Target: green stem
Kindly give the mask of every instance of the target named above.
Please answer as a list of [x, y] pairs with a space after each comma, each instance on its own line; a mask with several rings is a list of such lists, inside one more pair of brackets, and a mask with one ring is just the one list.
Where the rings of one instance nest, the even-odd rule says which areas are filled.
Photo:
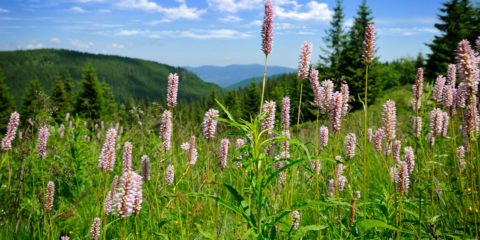
[[365, 197], [363, 198], [368, 200], [368, 195], [366, 185], [367, 177], [366, 179], [367, 171], [367, 167], [368, 169], [366, 157], [367, 155], [367, 140], [368, 114], [368, 109], [367, 111], [368, 105], [368, 73], [369, 65], [366, 65], [365, 78], [365, 89], [364, 110], [364, 140], [363, 161], [363, 171], [364, 169], [363, 176], [363, 190]]
[[267, 64], [267, 60], [268, 56], [266, 53], [265, 57], [264, 72], [262, 82], [262, 91], [260, 107], [259, 112], [261, 114], [263, 106], [264, 96], [265, 86], [266, 78]]
[[301, 111], [301, 107], [303, 91], [303, 79], [300, 79], [301, 82], [300, 87], [300, 89], [299, 104], [298, 109], [297, 124], [296, 127], [297, 125], [297, 129], [299, 132], [299, 127]]

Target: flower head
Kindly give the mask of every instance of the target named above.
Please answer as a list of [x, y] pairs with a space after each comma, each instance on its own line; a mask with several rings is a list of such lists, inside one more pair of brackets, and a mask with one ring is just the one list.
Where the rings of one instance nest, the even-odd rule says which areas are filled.
[[471, 46], [468, 40], [463, 40], [458, 43], [458, 46], [456, 52], [457, 69], [459, 74], [460, 79], [466, 83], [470, 92], [474, 94], [478, 91], [479, 72], [478, 65], [480, 61], [480, 57], [476, 55]]
[[345, 138], [345, 152], [347, 159], [352, 159], [355, 155], [356, 136], [354, 133], [349, 133]]
[[364, 40], [362, 45], [363, 49], [362, 56], [365, 63], [365, 64], [369, 65], [371, 62], [373, 58], [375, 51], [375, 30], [374, 26], [371, 22], [370, 24], [368, 24], [365, 30]]
[[290, 125], [290, 98], [288, 97], [284, 97], [282, 100], [282, 126], [284, 130], [288, 129]]
[[343, 111], [342, 108], [342, 100], [343, 102], [342, 96], [340, 92], [335, 92], [332, 97], [330, 101], [330, 106], [329, 110], [330, 120], [331, 126], [334, 132], [338, 132], [340, 130], [341, 124], [341, 119]]
[[90, 229], [90, 235], [92, 240], [97, 240], [100, 235], [101, 218], [96, 217], [93, 222]]
[[50, 134], [49, 133], [48, 127], [45, 126], [41, 128], [39, 132], [37, 144], [37, 151], [39, 158], [43, 159], [46, 157], [47, 153], [47, 141]]
[[49, 181], [47, 185], [47, 187], [45, 197], [45, 208], [46, 212], [50, 212], [52, 209], [54, 200], [54, 196], [55, 186], [54, 182], [50, 181]]
[[400, 160], [401, 141], [400, 140], [396, 140], [393, 145], [393, 159], [396, 161], [394, 162], [399, 162]]
[[122, 164], [123, 168], [123, 172], [126, 172], [131, 171], [132, 163], [132, 144], [128, 141], [124, 143], [123, 161]]
[[113, 180], [112, 181], [111, 188], [105, 200], [104, 205], [104, 214], [107, 215], [112, 211], [112, 202], [114, 198], [118, 180], [118, 176], [116, 175], [115, 175]]
[[170, 150], [171, 145], [172, 129], [172, 115], [171, 111], [167, 110], [165, 110], [162, 115], [161, 124], [161, 135], [162, 145], [165, 150]]
[[412, 102], [413, 110], [417, 110], [419, 109], [421, 105], [421, 101], [423, 93], [423, 70], [422, 68], [418, 68], [417, 71], [415, 83], [413, 86], [413, 95]]
[[107, 132], [105, 142], [102, 149], [99, 159], [99, 168], [104, 171], [109, 173], [113, 171], [115, 160], [115, 142], [117, 133], [115, 129], [114, 128], [110, 128]]
[[150, 161], [148, 155], [143, 155], [141, 159], [142, 165], [142, 177], [144, 181], [149, 181], [150, 179]]
[[408, 172], [410, 175], [413, 171], [415, 163], [414, 156], [413, 148], [409, 146], [404, 148], [404, 160], [407, 165]]
[[320, 84], [318, 80], [318, 70], [314, 69], [313, 68], [310, 74], [310, 82], [314, 95], [314, 107], [319, 108], [321, 108], [322, 104], [321, 95], [321, 89]]
[[167, 105], [170, 107], [175, 107], [177, 103], [177, 97], [179, 78], [177, 74], [177, 73], [172, 74], [171, 72], [168, 77], [167, 99]]
[[[246, 142], [245, 139], [240, 138], [236, 140], [236, 150], [238, 151], [245, 143]], [[242, 162], [239, 161], [236, 161], [234, 162], [235, 166], [239, 168], [243, 166]], [[243, 159], [243, 155], [245, 154], [241, 153], [237, 156], [237, 159], [239, 160]]]
[[372, 128], [368, 128], [367, 131], [367, 138], [368, 142], [372, 142], [373, 138], [373, 132]]
[[114, 211], [113, 213], [122, 219], [136, 213], [140, 210], [141, 206], [141, 198], [142, 200], [141, 191], [141, 185], [142, 183], [141, 176], [136, 173], [132, 171], [127, 171], [129, 172], [124, 172], [121, 178], [120, 185], [113, 199]]
[[382, 141], [384, 134], [384, 130], [381, 128], [380, 128], [376, 130], [375, 134], [374, 145], [375, 149], [377, 152], [381, 152], [382, 150]]
[[328, 140], [329, 136], [328, 127], [324, 126], [321, 126], [319, 130], [320, 144], [322, 147], [326, 147], [328, 144]]
[[265, 11], [261, 34], [262, 38], [262, 51], [267, 55], [271, 52], [272, 48], [273, 40], [273, 22], [274, 13], [272, 1], [268, 0], [266, 1], [265, 2]]
[[456, 82], [456, 65], [454, 64], [450, 64], [448, 65], [447, 78], [447, 85], [449, 85], [453, 87], [454, 89]]
[[441, 76], [438, 76], [435, 82], [434, 88], [433, 91], [433, 99], [438, 102], [442, 101], [442, 100], [444, 89], [445, 84], [446, 80], [444, 76], [440, 75]]
[[173, 165], [169, 165], [167, 168], [165, 176], [165, 181], [166, 185], [171, 185], [173, 183], [174, 179], [174, 167]]
[[[320, 106], [323, 112], [326, 114], [328, 113], [331, 106], [331, 100], [333, 95], [334, 85], [332, 81], [330, 80], [326, 80], [321, 82], [320, 94], [320, 98], [321, 104]], [[343, 113], [343, 104], [344, 102], [342, 98], [342, 100], [342, 115]], [[343, 95], [342, 93], [342, 97], [343, 99]]]
[[292, 217], [293, 221], [292, 225], [293, 229], [297, 230], [299, 226], [300, 222], [300, 215], [299, 211], [296, 210], [292, 212]]
[[306, 79], [308, 75], [310, 65], [310, 61], [312, 50], [312, 43], [308, 41], [304, 41], [301, 48], [300, 53], [298, 65], [298, 77], [301, 81], [302, 80]]
[[[263, 106], [263, 112], [266, 114], [261, 125], [261, 129], [263, 130], [273, 130], [274, 128], [275, 121], [276, 103], [273, 101], [266, 101], [264, 105]], [[267, 131], [266, 133], [267, 135], [270, 134], [270, 131]]]
[[392, 100], [388, 100], [383, 106], [382, 121], [383, 119], [383, 128], [385, 132], [387, 141], [391, 143], [395, 139], [396, 135], [396, 111], [395, 102]]
[[14, 140], [15, 136], [19, 123], [20, 116], [19, 115], [17, 112], [13, 112], [10, 117], [10, 119], [7, 127], [7, 131], [4, 137], [1, 142], [1, 146], [3, 150], [10, 150], [12, 146], [11, 145], [12, 141]]
[[213, 138], [216, 130], [216, 126], [218, 121], [213, 118], [220, 116], [219, 115], [219, 111], [215, 109], [209, 109], [206, 113], [204, 117], [203, 124], [203, 133], [206, 139], [209, 140]]
[[229, 139], [227, 138], [223, 138], [221, 141], [220, 147], [219, 162], [220, 169], [223, 170], [226, 168], [227, 163], [228, 153]]

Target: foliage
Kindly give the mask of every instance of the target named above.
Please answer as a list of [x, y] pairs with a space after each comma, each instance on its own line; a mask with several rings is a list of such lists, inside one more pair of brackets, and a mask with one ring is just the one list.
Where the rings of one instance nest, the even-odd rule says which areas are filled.
[[5, 82], [5, 76], [4, 76], [2, 71], [0, 69], [0, 129], [4, 129], [7, 125], [8, 119], [10, 118], [10, 114], [12, 113], [15, 108], [13, 98], [10, 94], [9, 89], [6, 85]]

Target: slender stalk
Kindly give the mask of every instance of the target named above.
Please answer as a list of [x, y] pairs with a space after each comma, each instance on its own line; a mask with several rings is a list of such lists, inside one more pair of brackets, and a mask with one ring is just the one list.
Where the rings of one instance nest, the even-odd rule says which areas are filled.
[[136, 235], [136, 239], [139, 240], [138, 223], [137, 225], [137, 217], [136, 215], [134, 219], [135, 223], [135, 227]]
[[301, 107], [303, 91], [303, 79], [300, 79], [301, 82], [300, 87], [300, 89], [299, 104], [298, 109], [297, 124], [296, 127], [297, 125], [297, 129], [299, 132], [299, 127], [301, 111]]
[[365, 199], [369, 200], [368, 199], [368, 195], [366, 185], [366, 181], [367, 167], [368, 169], [366, 157], [367, 155], [367, 130], [368, 124], [367, 126], [368, 120], [367, 122], [368, 113], [368, 109], [367, 111], [368, 105], [368, 74], [369, 66], [367, 63], [365, 73], [365, 88], [364, 109], [364, 139], [363, 160], [363, 188], [363, 192], [365, 196]]
[[264, 72], [262, 82], [262, 91], [260, 107], [259, 112], [261, 114], [263, 106], [264, 98], [265, 85], [266, 79], [267, 63], [268, 56], [266, 53], [265, 57]]

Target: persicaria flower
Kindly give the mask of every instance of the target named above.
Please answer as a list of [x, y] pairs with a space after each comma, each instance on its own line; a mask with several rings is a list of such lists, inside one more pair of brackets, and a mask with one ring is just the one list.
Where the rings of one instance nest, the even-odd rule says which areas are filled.
[[471, 46], [468, 40], [463, 40], [458, 43], [458, 46], [456, 52], [457, 69], [458, 69], [459, 76], [467, 85], [469, 89], [469, 92], [476, 93], [478, 89], [479, 73], [478, 65], [480, 61], [480, 57], [476, 55]]
[[342, 116], [345, 117], [348, 113], [348, 108], [349, 92], [349, 88], [347, 84], [343, 84], [341, 85], [342, 103]]
[[123, 161], [122, 165], [123, 167], [123, 172], [126, 172], [131, 171], [132, 163], [132, 144], [128, 141], [124, 143]]
[[367, 138], [368, 142], [372, 142], [373, 138], [373, 132], [372, 128], [368, 128], [367, 131]]
[[447, 78], [447, 85], [449, 85], [453, 87], [454, 89], [456, 82], [456, 65], [454, 64], [450, 64], [448, 65]]
[[408, 172], [410, 175], [413, 171], [415, 163], [414, 159], [414, 155], [413, 148], [409, 146], [404, 148], [404, 160], [407, 165]]
[[326, 147], [328, 144], [329, 133], [328, 132], [328, 127], [324, 126], [321, 126], [319, 130], [320, 141], [320, 145], [324, 147]]
[[219, 162], [220, 169], [223, 170], [226, 168], [227, 163], [228, 153], [229, 139], [227, 138], [223, 138], [221, 141], [220, 147]]
[[266, 1], [265, 2], [265, 7], [264, 20], [263, 22], [261, 34], [262, 38], [262, 51], [267, 55], [271, 52], [272, 48], [273, 40], [273, 22], [274, 13], [272, 1], [268, 0]]
[[430, 129], [430, 133], [431, 133], [433, 137], [438, 136], [440, 136], [442, 132], [443, 120], [443, 116], [442, 111], [438, 108], [436, 108], [430, 112], [430, 121], [429, 125]]
[[52, 210], [54, 199], [54, 192], [55, 187], [54, 182], [50, 181], [49, 181], [47, 185], [47, 187], [45, 197], [45, 208], [46, 212], [50, 212]]
[[[237, 152], [245, 143], [245, 140], [240, 138], [236, 140], [236, 148]], [[242, 162], [239, 161], [236, 161], [234, 162], [235, 166], [239, 168], [243, 166]], [[244, 159], [243, 158], [243, 154], [245, 153], [240, 153], [237, 157], [238, 160]]]
[[128, 171], [123, 173], [121, 179], [119, 188], [114, 196], [113, 202], [114, 206], [114, 211], [113, 213], [121, 219], [129, 216], [133, 213], [138, 211], [141, 206], [138, 204], [141, 204], [141, 185], [142, 183], [141, 176], [136, 173], [132, 171]]
[[347, 159], [352, 159], [355, 155], [356, 136], [354, 133], [350, 133], [346, 136], [345, 141], [345, 152]]
[[419, 109], [421, 105], [421, 101], [423, 93], [423, 70], [422, 68], [418, 68], [417, 71], [415, 84], [413, 86], [413, 95], [412, 102], [413, 110], [417, 110]]
[[[320, 106], [323, 112], [326, 114], [329, 112], [331, 105], [331, 100], [333, 95], [334, 85], [332, 81], [330, 80], [326, 80], [321, 82], [320, 94], [321, 104]], [[342, 115], [343, 113], [343, 98], [342, 100], [342, 104], [341, 102], [342, 108]], [[343, 93], [342, 96], [343, 97]]]
[[[286, 161], [277, 161], [281, 159], [286, 159], [290, 158], [290, 155], [288, 151], [284, 151], [275, 157], [275, 159], [277, 162], [275, 164], [275, 170], [278, 170], [285, 166], [288, 162]], [[283, 186], [285, 185], [286, 177], [286, 171], [283, 171], [279, 173], [279, 183], [282, 187]]]
[[383, 106], [382, 121], [383, 119], [383, 128], [385, 132], [387, 141], [391, 143], [395, 139], [396, 135], [395, 136], [396, 130], [396, 111], [395, 102], [392, 100], [388, 100]]
[[167, 168], [165, 176], [165, 181], [166, 185], [171, 185], [173, 183], [174, 179], [174, 167], [173, 165], [169, 165]]
[[101, 219], [97, 217], [96, 217], [93, 222], [91, 226], [90, 233], [91, 239], [93, 240], [97, 240], [100, 235], [100, 231]]
[[299, 226], [300, 222], [300, 215], [299, 211], [296, 210], [292, 212], [292, 217], [293, 221], [292, 225], [293, 229], [297, 230]]
[[339, 177], [337, 181], [338, 183], [338, 191], [341, 192], [343, 191], [346, 184], [347, 179], [346, 178], [346, 177], [342, 175], [342, 176]]
[[468, 91], [467, 86], [464, 82], [460, 82], [457, 89], [455, 97], [456, 105], [461, 108], [465, 108]]
[[99, 168], [103, 171], [107, 172], [108, 173], [113, 171], [115, 160], [115, 143], [117, 131], [114, 128], [110, 128], [107, 132], [105, 142], [102, 149], [99, 159]]
[[45, 126], [41, 128], [39, 132], [37, 144], [37, 151], [39, 158], [43, 159], [46, 157], [47, 153], [47, 141], [49, 136], [49, 132], [48, 127]]
[[[263, 106], [263, 112], [266, 114], [261, 125], [261, 129], [263, 130], [273, 130], [274, 128], [275, 119], [276, 103], [273, 101], [266, 101], [264, 105]], [[267, 131], [266, 133], [267, 135], [270, 134], [270, 131]]]
[[413, 136], [417, 138], [419, 138], [421, 134], [422, 128], [422, 118], [420, 117], [414, 117], [413, 120], [413, 127], [412, 125], [413, 131]]
[[107, 215], [112, 211], [112, 202], [114, 198], [118, 180], [118, 176], [116, 175], [115, 175], [111, 185], [111, 188], [105, 200], [104, 205], [104, 214]]
[[334, 179], [330, 179], [328, 185], [328, 195], [329, 197], [333, 196], [333, 192], [335, 187]]
[[322, 104], [321, 95], [321, 89], [320, 84], [318, 80], [318, 70], [314, 69], [313, 68], [310, 74], [310, 82], [314, 95], [314, 106], [317, 108], [321, 108]]
[[439, 102], [442, 100], [444, 89], [445, 84], [446, 80], [444, 76], [440, 75], [441, 76], [438, 76], [435, 82], [434, 88], [433, 91], [433, 99], [438, 102]]
[[172, 115], [171, 111], [167, 110], [165, 110], [162, 115], [161, 124], [161, 135], [162, 145], [165, 150], [170, 150], [171, 145], [172, 129]]
[[298, 65], [298, 78], [301, 80], [305, 80], [308, 75], [310, 65], [310, 61], [312, 50], [312, 43], [308, 41], [304, 41], [301, 48], [300, 53]]
[[288, 97], [284, 97], [282, 100], [282, 125], [283, 129], [288, 129], [290, 124], [290, 100]]
[[355, 193], [355, 197], [357, 200], [361, 198], [361, 194], [359, 190], [358, 189]]
[[374, 145], [375, 149], [377, 152], [381, 152], [382, 150], [382, 141], [384, 133], [384, 130], [381, 128], [380, 128], [376, 130], [375, 134]]
[[170, 107], [175, 107], [177, 103], [177, 97], [179, 78], [177, 74], [177, 73], [172, 74], [171, 72], [168, 77], [167, 99], [167, 105]]
[[217, 120], [214, 119], [214, 118], [219, 116], [219, 111], [214, 109], [209, 109], [206, 113], [204, 117], [203, 126], [203, 133], [206, 139], [209, 140], [213, 138], [216, 130]]
[[466, 164], [464, 157], [465, 159], [465, 148], [463, 146], [459, 146], [458, 148], [457, 146], [456, 154], [457, 160], [459, 164], [460, 169], [464, 169]]
[[330, 103], [330, 107], [329, 111], [330, 119], [331, 126], [334, 132], [335, 132], [339, 131], [341, 126], [342, 108], [342, 101], [343, 101], [341, 93], [337, 92], [335, 92], [332, 97]]
[[398, 166], [395, 170], [395, 180], [397, 192], [401, 194], [405, 194], [405, 196], [408, 192], [409, 185], [410, 181], [409, 180], [409, 176], [408, 167], [406, 163], [402, 161], [398, 162]]
[[14, 140], [15, 136], [19, 123], [20, 116], [19, 115], [17, 112], [13, 112], [10, 117], [9, 124], [8, 122], [7, 130], [6, 134], [2, 140], [1, 145], [2, 149], [5, 150], [10, 150], [12, 146], [11, 147], [11, 142]]
[[455, 88], [450, 85], [446, 85], [444, 88], [443, 97], [443, 105], [448, 109], [453, 106], [454, 100], [454, 92]]
[[144, 181], [149, 181], [150, 179], [150, 161], [148, 155], [143, 155], [141, 159], [142, 165], [142, 176]]
[[401, 141], [400, 140], [396, 140], [393, 145], [393, 159], [396, 161], [394, 162], [399, 162], [400, 160]]
[[373, 58], [375, 51], [375, 31], [374, 26], [371, 22], [370, 24], [368, 24], [365, 30], [364, 39], [364, 40], [362, 44], [363, 49], [362, 56], [364, 61], [366, 65], [370, 64]]
[[442, 124], [442, 128], [441, 135], [442, 137], [446, 137], [447, 135], [448, 130], [449, 116], [447, 112], [442, 112], [442, 118], [443, 116]]

